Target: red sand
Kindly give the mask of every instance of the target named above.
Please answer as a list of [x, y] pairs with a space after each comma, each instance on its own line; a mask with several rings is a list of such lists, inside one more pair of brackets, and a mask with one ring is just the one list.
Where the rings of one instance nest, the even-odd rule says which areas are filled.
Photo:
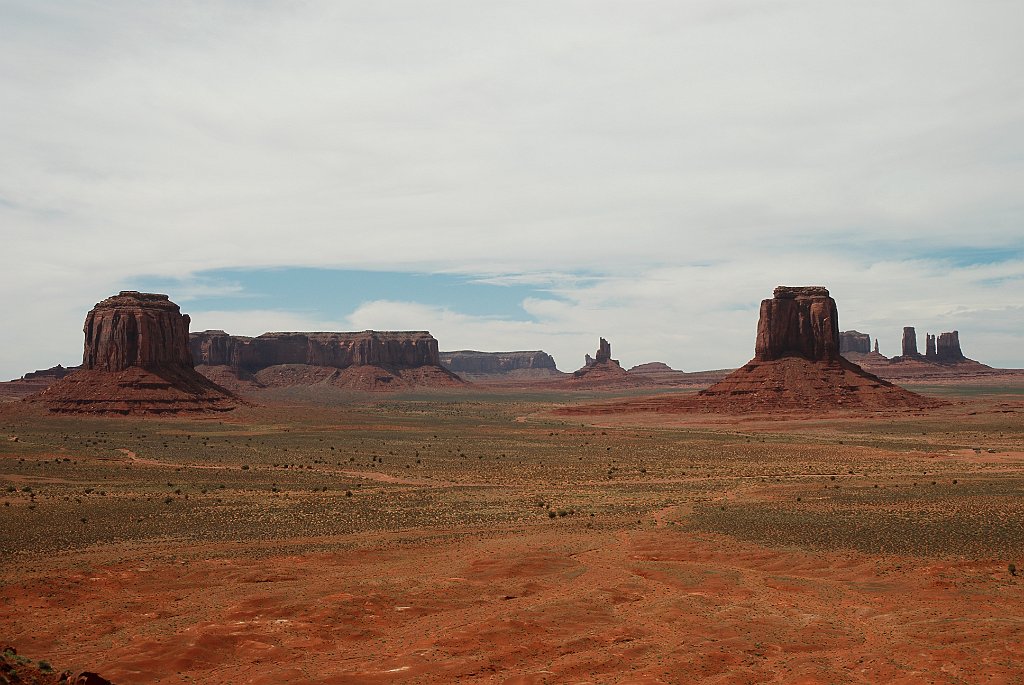
[[357, 538], [355, 548], [335, 553], [251, 557], [230, 546], [177, 549], [176, 554], [125, 564], [94, 557], [88, 570], [54, 577], [42, 569], [0, 591], [0, 622], [22, 653], [46, 654], [54, 663], [86, 663], [117, 683], [179, 682], [179, 671], [195, 683], [239, 683], [490, 682], [513, 683], [576, 682], [662, 683], [701, 682], [873, 683], [886, 682], [1019, 682], [1023, 652], [1020, 585], [992, 563], [927, 560], [769, 549], [717, 536], [683, 534], [668, 526], [615, 532], [587, 530], [576, 522], [516, 532], [467, 530], [455, 537], [408, 539], [412, 534]]

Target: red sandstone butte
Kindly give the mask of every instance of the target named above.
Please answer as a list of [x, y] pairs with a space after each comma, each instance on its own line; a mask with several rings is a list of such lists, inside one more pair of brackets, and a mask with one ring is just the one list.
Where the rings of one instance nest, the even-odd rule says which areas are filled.
[[570, 387], [586, 386], [637, 386], [645, 384], [643, 380], [630, 375], [626, 370], [622, 368], [618, 360], [611, 358], [611, 345], [605, 338], [599, 338], [599, 346], [594, 358], [586, 355], [586, 364], [565, 380]]
[[26, 401], [41, 403], [54, 412], [143, 414], [230, 410], [237, 406], [237, 401], [229, 392], [195, 371], [188, 345], [189, 319], [167, 295], [124, 291], [99, 303], [87, 315], [84, 327], [85, 341], [82, 367]]
[[772, 297], [761, 302], [754, 359], [719, 382], [699, 393], [698, 398], [705, 410], [722, 410], [728, 413], [748, 411], [770, 411], [778, 409], [807, 409], [820, 411], [840, 408], [873, 409], [932, 406], [936, 402], [896, 386], [869, 373], [841, 356], [837, 306], [826, 288], [818, 286], [796, 287], [778, 286]]
[[638, 412], [673, 413], [705, 412], [727, 414], [770, 413], [778, 411], [804, 411], [816, 414], [843, 409], [864, 411], [932, 407], [944, 402], [920, 396], [870, 374], [841, 356], [837, 308], [827, 289], [819, 286], [801, 287], [778, 286], [772, 298], [761, 302], [754, 359], [695, 396], [663, 396], [590, 406], [566, 408], [555, 413], [582, 414], [604, 414]]

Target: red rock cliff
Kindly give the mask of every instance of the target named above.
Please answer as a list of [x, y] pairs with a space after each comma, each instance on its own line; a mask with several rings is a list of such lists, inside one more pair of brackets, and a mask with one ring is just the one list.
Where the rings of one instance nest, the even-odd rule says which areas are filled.
[[87, 315], [84, 326], [85, 340], [83, 362], [83, 369], [106, 371], [120, 371], [133, 367], [149, 369], [176, 367], [193, 368], [188, 346], [189, 332], [189, 316], [181, 314], [178, 305], [170, 301], [168, 295], [122, 291], [117, 295], [106, 299], [97, 304]]
[[826, 288], [817, 286], [793, 287], [779, 286], [774, 290], [773, 298], [762, 300], [755, 347], [755, 360], [768, 361], [791, 356], [801, 356], [812, 361], [833, 361], [839, 358], [839, 333], [837, 307]]
[[386, 332], [368, 331], [350, 333], [318, 332], [314, 333], [280, 332], [266, 333], [254, 338], [229, 335], [222, 331], [206, 331], [192, 334], [189, 345], [195, 363], [212, 366], [225, 365], [252, 373], [271, 366], [286, 364], [301, 364], [323, 367], [344, 368], [369, 365], [404, 368], [441, 365], [437, 341], [430, 333], [423, 331]]
[[124, 291], [99, 303], [87, 314], [84, 329], [85, 339], [82, 368], [62, 378], [39, 394], [25, 399], [38, 402], [55, 412], [132, 414], [225, 411], [236, 408], [237, 402], [230, 392], [201, 375], [194, 368], [189, 348], [189, 319], [166, 295]]

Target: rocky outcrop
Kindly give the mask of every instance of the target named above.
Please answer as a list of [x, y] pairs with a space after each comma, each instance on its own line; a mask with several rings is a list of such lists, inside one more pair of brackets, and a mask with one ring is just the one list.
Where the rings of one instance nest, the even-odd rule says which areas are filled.
[[936, 344], [936, 360], [940, 363], [953, 364], [968, 361], [961, 349], [960, 344], [958, 331], [939, 333]]
[[224, 365], [250, 372], [280, 364], [300, 364], [338, 368], [367, 365], [393, 366], [398, 367], [439, 366], [440, 362], [437, 341], [426, 331], [388, 332], [366, 330], [362, 332], [317, 332], [313, 333], [285, 332], [265, 333], [257, 337], [232, 336], [222, 331], [207, 331], [191, 334], [188, 346], [194, 363], [212, 366]]
[[102, 371], [122, 371], [131, 367], [150, 369], [178, 367], [193, 368], [188, 347], [189, 317], [180, 313], [179, 307], [168, 299], [168, 295], [123, 291], [119, 295], [111, 297], [97, 304], [87, 315], [84, 328], [85, 338], [83, 368]]
[[926, 350], [924, 355], [917, 353], [915, 327], [904, 327], [903, 354], [890, 360], [892, 364], [899, 365], [899, 369], [891, 370], [896, 375], [902, 375], [913, 367], [920, 367], [919, 371], [914, 372], [915, 376], [929, 373], [929, 368], [938, 371], [943, 375], [948, 375], [935, 367], [961, 366], [968, 365], [978, 368], [970, 370], [970, 372], [991, 368], [967, 358], [961, 350], [958, 331], [945, 332], [937, 335], [926, 333]]
[[80, 366], [70, 367], [64, 367], [59, 364], [48, 369], [26, 373], [21, 379], [26, 381], [33, 380], [43, 380], [48, 379], [59, 380], [69, 374], [81, 368]]
[[641, 385], [647, 383], [640, 375], [632, 376], [620, 365], [619, 361], [611, 358], [611, 344], [602, 337], [599, 341], [599, 345], [594, 357], [586, 356], [587, 363], [581, 368], [575, 371], [566, 381], [571, 387], [612, 387]]
[[840, 351], [844, 356], [848, 353], [868, 354], [871, 350], [871, 339], [869, 335], [855, 330], [849, 331], [841, 331], [839, 335]]
[[795, 287], [779, 286], [774, 290], [773, 298], [762, 301], [755, 345], [755, 359], [759, 361], [770, 361], [792, 356], [799, 356], [812, 361], [834, 361], [840, 358], [838, 316], [834, 300], [830, 297], [827, 289], [819, 286]]
[[441, 366], [437, 340], [427, 331], [297, 332], [270, 332], [256, 337], [232, 336], [220, 329], [191, 334], [189, 342], [191, 355], [201, 372], [241, 391], [267, 386], [276, 387], [327, 385], [348, 389], [373, 391], [422, 386], [444, 386], [461, 384], [459, 378]]
[[909, 326], [903, 329], [901, 352], [901, 357], [920, 357], [918, 350], [916, 332], [915, 327]]
[[628, 372], [633, 373], [648, 374], [671, 373], [676, 373], [680, 372], [663, 362], [649, 362], [631, 367]]
[[483, 352], [467, 350], [440, 352], [440, 364], [458, 375], [501, 375], [519, 371], [546, 371], [557, 372], [555, 361], [551, 355], [542, 351]]
[[85, 671], [77, 673], [67, 670], [60, 672], [56, 671], [44, 660], [36, 661], [20, 656], [14, 648], [8, 646], [0, 650], [0, 684], [17, 683], [21, 685], [114, 685], [109, 680], [93, 672]]
[[867, 409], [929, 406], [934, 402], [896, 386], [869, 373], [840, 355], [837, 306], [826, 289], [818, 286], [793, 288], [782, 286], [775, 289], [773, 298], [761, 303], [754, 359], [719, 382], [698, 394], [699, 410], [729, 413], [794, 409], [825, 411], [843, 408]]
[[124, 291], [99, 303], [87, 315], [84, 327], [85, 340], [82, 367], [28, 400], [42, 403], [52, 411], [82, 413], [155, 413], [229, 410], [237, 405], [230, 393], [195, 371], [188, 346], [189, 319], [166, 295]]

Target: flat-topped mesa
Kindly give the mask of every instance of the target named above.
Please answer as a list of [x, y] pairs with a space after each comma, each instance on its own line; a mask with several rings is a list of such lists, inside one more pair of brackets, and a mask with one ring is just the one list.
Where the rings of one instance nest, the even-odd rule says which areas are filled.
[[518, 371], [544, 371], [557, 372], [555, 361], [551, 355], [541, 350], [531, 351], [487, 352], [463, 350], [459, 351], [440, 351], [440, 364], [449, 370], [458, 374], [507, 374]]
[[762, 300], [755, 347], [755, 359], [759, 361], [769, 361], [791, 356], [800, 356], [812, 361], [837, 361], [840, 356], [838, 317], [836, 305], [826, 288], [819, 286], [794, 287], [780, 286], [774, 289], [773, 298]]
[[939, 333], [936, 344], [936, 361], [943, 363], [955, 363], [967, 360], [961, 349], [959, 339], [959, 335], [958, 331]]
[[43, 404], [52, 411], [74, 413], [168, 413], [231, 410], [239, 404], [231, 393], [195, 371], [189, 348], [189, 319], [167, 295], [122, 291], [117, 295], [103, 300], [88, 312], [83, 329], [85, 341], [82, 368], [62, 378], [42, 392], [25, 399]]
[[256, 337], [232, 336], [220, 330], [192, 334], [189, 344], [191, 355], [197, 364], [212, 366], [226, 365], [250, 373], [275, 365], [296, 364], [344, 369], [349, 367], [370, 365], [405, 368], [425, 366], [441, 366], [437, 340], [427, 331], [301, 332], [271, 332]]
[[916, 357], [920, 356], [917, 345], [916, 329], [912, 326], [908, 326], [903, 328], [901, 357]]
[[839, 335], [840, 349], [840, 354], [851, 353], [857, 353], [868, 354], [871, 350], [871, 339], [869, 335], [865, 333], [861, 333], [855, 330], [849, 331], [841, 331]]
[[84, 326], [85, 338], [83, 360], [83, 369], [117, 372], [136, 366], [146, 369], [186, 368], [191, 369], [193, 365], [188, 346], [189, 317], [180, 313], [180, 308], [165, 295], [122, 290], [118, 295], [106, 299], [97, 304], [87, 315]]
[[265, 387], [328, 386], [347, 391], [387, 391], [417, 387], [455, 387], [464, 381], [441, 365], [437, 340], [427, 331], [297, 332], [269, 332], [256, 337], [233, 336], [219, 330], [192, 334], [190, 341], [191, 352], [200, 372], [243, 393]]

